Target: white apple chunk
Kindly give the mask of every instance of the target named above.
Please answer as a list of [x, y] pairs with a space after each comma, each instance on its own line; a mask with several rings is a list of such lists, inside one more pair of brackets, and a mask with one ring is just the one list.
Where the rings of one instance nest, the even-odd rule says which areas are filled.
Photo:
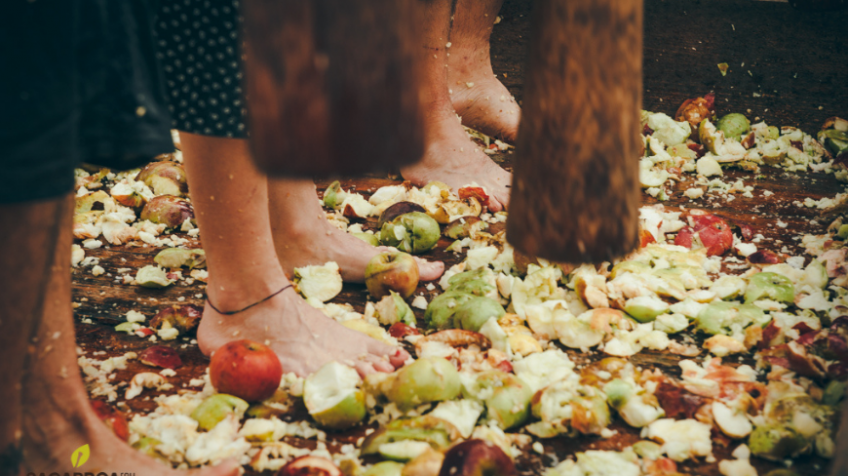
[[750, 434], [753, 429], [752, 424], [745, 414], [730, 408], [722, 402], [715, 400], [712, 404], [712, 412], [714, 420], [721, 431], [726, 435], [732, 438], [740, 439]]
[[337, 362], [330, 362], [306, 379], [304, 386], [304, 402], [308, 411], [315, 421], [321, 425], [329, 428], [340, 429], [351, 427], [362, 421], [366, 413], [363, 392], [358, 388], [361, 382], [359, 375], [355, 370]]

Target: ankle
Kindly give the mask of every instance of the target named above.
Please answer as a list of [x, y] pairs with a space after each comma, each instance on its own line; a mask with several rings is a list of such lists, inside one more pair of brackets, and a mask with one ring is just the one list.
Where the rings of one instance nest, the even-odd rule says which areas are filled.
[[231, 312], [240, 310], [266, 299], [273, 294], [278, 292], [290, 284], [281, 271], [279, 276], [262, 280], [253, 279], [249, 280], [230, 279], [226, 282], [216, 281], [210, 281], [207, 290], [207, 301], [213, 309], [221, 313]]

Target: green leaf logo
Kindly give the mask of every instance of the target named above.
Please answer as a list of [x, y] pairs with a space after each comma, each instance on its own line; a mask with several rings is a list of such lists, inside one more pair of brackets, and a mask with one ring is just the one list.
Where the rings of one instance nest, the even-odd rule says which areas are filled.
[[86, 463], [90, 455], [90, 449], [88, 444], [85, 444], [74, 451], [71, 457], [72, 466], [75, 468], [79, 468]]

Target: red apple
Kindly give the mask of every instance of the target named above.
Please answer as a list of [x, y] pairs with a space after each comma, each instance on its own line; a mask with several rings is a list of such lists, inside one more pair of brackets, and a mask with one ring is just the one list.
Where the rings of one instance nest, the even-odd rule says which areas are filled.
[[259, 402], [271, 397], [279, 387], [283, 372], [281, 363], [275, 352], [265, 345], [244, 339], [230, 342], [219, 348], [213, 353], [209, 367], [211, 382], [218, 392], [233, 395], [249, 402]]
[[505, 454], [501, 448], [490, 442], [479, 439], [472, 439], [456, 445], [447, 452], [439, 476], [455, 476], [459, 475], [468, 476], [512, 476], [518, 474], [511, 458]]
[[416, 289], [419, 279], [419, 270], [414, 258], [408, 254], [397, 251], [387, 251], [374, 256], [369, 262], [365, 271], [365, 283], [369, 292], [373, 297], [378, 299], [389, 294], [393, 290], [405, 298], [410, 297]]
[[95, 400], [91, 400], [91, 405], [98, 418], [106, 424], [118, 438], [127, 441], [129, 437], [129, 432], [128, 423], [124, 414], [103, 401]]
[[331, 461], [325, 458], [309, 455], [305, 455], [294, 459], [281, 468], [276, 476], [341, 476], [342, 474], [339, 468]]

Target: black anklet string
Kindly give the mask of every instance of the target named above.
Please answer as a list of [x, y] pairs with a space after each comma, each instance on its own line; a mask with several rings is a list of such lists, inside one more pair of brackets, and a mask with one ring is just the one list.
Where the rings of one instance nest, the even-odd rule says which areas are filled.
[[234, 315], [242, 312], [247, 310], [272, 298], [286, 290], [293, 287], [293, 284], [288, 284], [279, 290], [268, 296], [241, 309], [234, 311], [224, 312], [218, 309], [207, 296], [206, 302], [210, 305], [211, 308], [220, 314], [225, 315]]

